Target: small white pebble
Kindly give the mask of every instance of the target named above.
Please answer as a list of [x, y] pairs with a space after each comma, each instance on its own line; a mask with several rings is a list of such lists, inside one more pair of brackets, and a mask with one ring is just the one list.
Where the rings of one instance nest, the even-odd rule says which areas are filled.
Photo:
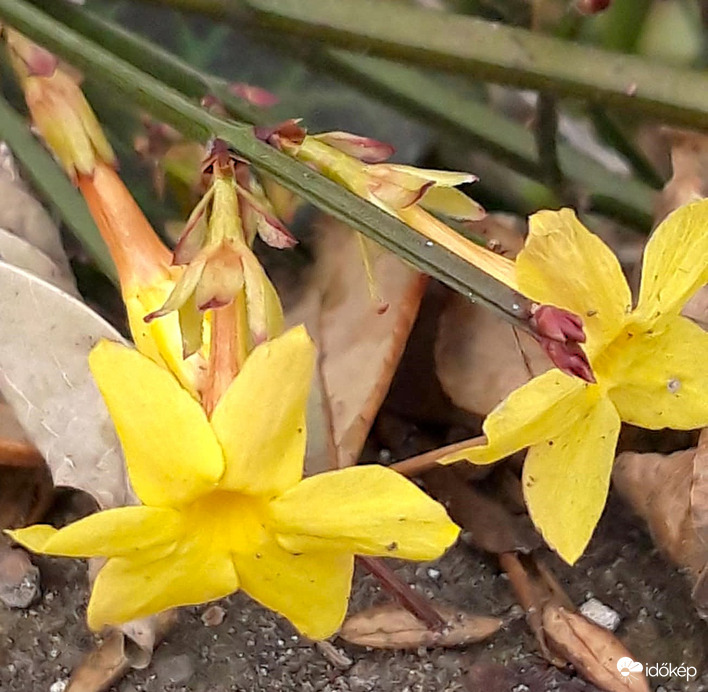
[[428, 576], [432, 579], [438, 579], [441, 575], [441, 574], [440, 570], [433, 568], [428, 568], [427, 571]]
[[64, 692], [68, 685], [68, 679], [60, 679], [51, 684], [49, 688], [49, 692]]
[[434, 242], [429, 240], [424, 244], [428, 247], [432, 247], [434, 246]]
[[619, 625], [621, 619], [619, 614], [611, 608], [595, 598], [591, 598], [580, 606], [580, 613], [591, 621], [600, 626], [611, 631], [615, 631]]

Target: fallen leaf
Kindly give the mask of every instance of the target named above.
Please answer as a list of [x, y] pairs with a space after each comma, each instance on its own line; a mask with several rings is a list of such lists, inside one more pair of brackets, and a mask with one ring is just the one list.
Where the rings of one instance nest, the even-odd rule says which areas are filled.
[[[21, 179], [10, 151], [4, 143], [0, 143], [0, 199], [4, 200], [0, 208], [0, 228], [22, 240], [27, 245], [34, 248], [52, 264], [56, 271], [63, 288], [74, 295], [78, 295], [70, 266], [62, 244], [59, 230], [47, 212], [37, 199], [31, 194]], [[15, 264], [14, 260], [4, 257], [5, 247], [0, 246], [0, 259]], [[49, 277], [39, 274], [44, 278], [51, 281]]]
[[655, 222], [659, 222], [672, 211], [685, 204], [708, 196], [708, 135], [694, 131], [670, 128], [663, 128], [663, 133], [671, 146], [671, 161], [673, 172], [672, 176], [658, 197], [655, 209]]
[[[456, 293], [450, 292], [448, 300], [440, 316], [435, 347], [436, 372], [445, 392], [458, 407], [479, 415], [486, 415], [511, 392], [552, 366], [542, 349], [530, 335], [517, 329], [484, 307], [471, 301]], [[509, 216], [490, 215], [485, 219], [472, 225], [476, 232], [488, 238], [490, 247], [512, 259], [524, 244], [519, 220]]]
[[153, 646], [160, 642], [176, 622], [176, 611], [168, 611], [157, 616], [153, 627], [151, 647], [147, 651], [136, 644], [134, 639], [130, 639], [121, 631], [111, 630], [95, 648], [89, 652], [79, 665], [73, 671], [66, 692], [101, 692], [108, 689], [125, 675], [130, 668], [144, 669], [149, 663]]
[[633, 692], [648, 691], [649, 687], [643, 675], [635, 675], [631, 681], [621, 675], [617, 667], [617, 661], [624, 657], [632, 657], [626, 648], [612, 632], [594, 623], [575, 611], [573, 604], [561, 585], [547, 566], [533, 555], [523, 556], [512, 553], [500, 554], [500, 564], [507, 574], [519, 600], [526, 613], [527, 621], [537, 640], [543, 656], [556, 667], [563, 668], [569, 663], [587, 680], [608, 692], [618, 692], [629, 689]]
[[591, 622], [583, 616], [556, 604], [550, 604], [543, 609], [542, 623], [546, 638], [552, 649], [568, 660], [583, 677], [607, 692], [649, 692], [649, 685], [643, 673], [639, 671], [625, 677], [620, 673], [617, 664], [624, 657], [632, 658], [631, 654], [617, 638], [608, 630]]
[[[424, 473], [422, 479], [428, 492], [447, 508], [452, 519], [463, 528], [465, 541], [482, 550], [496, 554], [520, 551], [529, 552], [543, 544], [539, 534], [535, 532], [527, 514], [515, 512], [501, 498], [483, 490], [479, 486], [470, 483], [466, 474], [468, 465], [464, 461], [462, 464], [436, 468]], [[481, 467], [471, 467], [476, 470]]]
[[629, 503], [637, 514], [645, 520], [655, 542], [675, 564], [687, 569], [693, 581], [693, 600], [700, 614], [708, 618], [708, 429], [703, 429], [697, 447], [667, 455], [662, 454], [625, 452], [617, 457], [612, 475], [614, 487]]
[[503, 622], [498, 618], [467, 613], [448, 607], [434, 607], [448, 626], [441, 632], [431, 631], [410, 612], [398, 604], [387, 604], [362, 611], [347, 619], [339, 632], [339, 636], [351, 643], [369, 647], [389, 649], [416, 649], [420, 647], [453, 647], [482, 641], [497, 632], [502, 626]]
[[0, 391], [13, 408], [22, 427], [45, 458], [56, 484], [82, 489], [95, 497], [101, 507], [120, 506], [133, 501], [118, 441], [111, 420], [88, 368], [88, 353], [99, 338], [124, 341], [118, 332], [83, 303], [34, 275], [0, 261], [0, 290], [5, 299], [0, 302], [0, 323], [3, 329], [0, 344]]
[[374, 419], [386, 395], [417, 314], [427, 279], [389, 252], [382, 250], [371, 264], [378, 296], [389, 308], [381, 313], [381, 303], [372, 299], [356, 234], [341, 223], [329, 219], [317, 226], [316, 259], [307, 290], [301, 300], [286, 316], [288, 324], [304, 322], [319, 348], [319, 390], [311, 397], [309, 413], [311, 443], [308, 449], [307, 468], [309, 474], [356, 464]]

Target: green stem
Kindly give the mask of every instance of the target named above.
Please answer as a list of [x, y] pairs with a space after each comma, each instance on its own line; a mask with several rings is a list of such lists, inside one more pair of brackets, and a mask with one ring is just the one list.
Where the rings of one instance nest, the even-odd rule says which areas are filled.
[[152, 0], [169, 6], [208, 14], [216, 18], [240, 23], [251, 22], [267, 29], [310, 37], [320, 42], [417, 65], [470, 75], [478, 79], [576, 97], [666, 120], [703, 128], [708, 124], [708, 78], [704, 73], [672, 67], [633, 56], [615, 53], [472, 17], [427, 10], [394, 2], [368, 0]]
[[[464, 144], [483, 149], [508, 166], [534, 179], [542, 180], [542, 173], [533, 138], [527, 129], [486, 106], [469, 98], [444, 81], [412, 68], [385, 60], [334, 49], [324, 49], [285, 39], [279, 42], [278, 47], [291, 51], [314, 67], [344, 79], [363, 91], [453, 136]], [[98, 18], [77, 6], [60, 5], [46, 0], [31, 0], [61, 22], [102, 45], [140, 69], [147, 70], [186, 95], [199, 98], [207, 91], [220, 94], [223, 102], [235, 118], [261, 125], [266, 118], [262, 111], [225, 92], [225, 82], [199, 72], [178, 58], [111, 22]], [[563, 174], [580, 186], [587, 195], [587, 210], [608, 214], [645, 230], [651, 227], [652, 192], [646, 186], [632, 179], [624, 179], [610, 173], [594, 160], [578, 152], [571, 146], [558, 143], [558, 156]]]
[[7, 143], [33, 185], [46, 200], [57, 209], [65, 225], [74, 234], [88, 254], [98, 267], [114, 284], [118, 285], [117, 273], [107, 248], [90, 214], [82, 197], [72, 185], [64, 172], [30, 132], [24, 119], [10, 105], [4, 98], [0, 97], [0, 138]]
[[231, 93], [226, 80], [204, 73], [173, 54], [112, 22], [103, 19], [79, 6], [53, 0], [32, 0], [33, 4], [39, 7], [46, 13], [157, 79], [187, 96], [198, 100], [207, 95], [215, 95], [233, 117], [254, 124], [265, 124], [269, 121], [264, 111]]
[[146, 109], [155, 117], [178, 129], [190, 139], [204, 140], [213, 135], [224, 139], [242, 156], [286, 187], [329, 214], [343, 221], [426, 272], [468, 297], [483, 302], [515, 324], [527, 330], [530, 301], [452, 253], [437, 245], [429, 246], [425, 237], [374, 206], [350, 193], [332, 181], [257, 139], [249, 126], [228, 121], [204, 110], [185, 96], [84, 38], [23, 0], [0, 0], [0, 18], [95, 78], [102, 79], [107, 88], [114, 88]]
[[545, 182], [556, 191], [562, 187], [562, 176], [558, 156], [558, 116], [556, 98], [552, 95], [545, 93], [539, 93], [537, 103], [535, 133], [539, 159]]
[[660, 190], [666, 182], [648, 158], [636, 147], [620, 125], [600, 107], [592, 109], [591, 114], [593, 123], [597, 132], [604, 141], [618, 151], [627, 161], [634, 171], [638, 178], [654, 189]]

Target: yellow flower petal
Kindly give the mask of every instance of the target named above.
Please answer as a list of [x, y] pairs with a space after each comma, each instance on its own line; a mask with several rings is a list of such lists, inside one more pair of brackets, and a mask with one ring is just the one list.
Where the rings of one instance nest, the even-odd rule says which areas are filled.
[[169, 372], [135, 350], [103, 340], [94, 348], [89, 357], [90, 367], [105, 400], [122, 444], [132, 485], [139, 498], [147, 505], [162, 506], [176, 506], [192, 500], [214, 488], [224, 469], [222, 452], [202, 408]]
[[290, 330], [280, 337], [257, 347], [247, 359], [243, 368], [217, 404], [211, 422], [224, 451], [226, 467], [220, 486], [225, 489], [242, 491], [251, 494], [277, 494], [297, 483], [302, 475], [305, 441], [305, 408], [310, 386], [314, 364], [315, 348], [304, 327], [300, 326]]
[[666, 427], [677, 429], [695, 429], [708, 424], [708, 334], [690, 320], [679, 316], [666, 320], [661, 331], [636, 334], [617, 355], [609, 376], [619, 384], [608, 392], [623, 420], [629, 423], [650, 429], [660, 429]]
[[585, 414], [598, 395], [597, 386], [592, 386], [578, 378], [569, 376], [556, 369], [551, 369], [511, 393], [501, 404], [491, 412], [484, 422], [483, 429], [487, 439], [487, 444], [468, 448], [445, 457], [438, 463], [447, 464], [463, 460], [478, 464], [491, 463], [519, 450], [550, 438], [554, 433], [564, 430]]
[[71, 557], [120, 556], [175, 541], [182, 526], [179, 513], [171, 509], [140, 506], [132, 506], [106, 510], [86, 517], [59, 530], [41, 524], [7, 533], [16, 541], [33, 552]]
[[314, 639], [323, 639], [332, 635], [340, 626], [346, 614], [353, 570], [353, 556], [339, 553], [320, 552], [313, 554], [293, 554], [282, 549], [274, 541], [269, 541], [258, 548], [258, 552], [250, 554], [235, 554], [234, 559], [242, 589], [260, 603], [286, 617], [303, 634]]
[[642, 273], [642, 280], [638, 304], [635, 314], [638, 318], [653, 321], [664, 315], [678, 314], [685, 303], [697, 289], [708, 282], [708, 200], [702, 200], [679, 208], [667, 217], [653, 233], [645, 249]]
[[542, 211], [531, 216], [528, 240], [516, 260], [516, 274], [520, 291], [539, 303], [558, 306], [578, 314], [583, 320], [587, 337], [587, 351], [590, 358], [614, 337], [621, 328], [631, 307], [631, 295], [617, 258], [601, 239], [587, 230], [579, 221], [571, 208], [558, 211]]
[[306, 479], [270, 503], [275, 528], [281, 545], [292, 552], [337, 551], [424, 560], [436, 559], [454, 542], [460, 529], [451, 522], [443, 506], [432, 499], [411, 482], [390, 469], [376, 465], [354, 467], [320, 474]]
[[197, 357], [184, 359], [182, 337], [177, 313], [170, 313], [145, 324], [144, 317], [158, 309], [164, 304], [174, 287], [174, 280], [156, 282], [149, 287], [134, 285], [125, 290], [123, 296], [128, 316], [131, 333], [137, 348], [142, 354], [171, 371], [185, 388], [196, 398], [197, 384], [200, 373], [201, 359]]
[[214, 550], [209, 539], [205, 540], [194, 534], [178, 544], [173, 552], [153, 560], [146, 560], [141, 556], [136, 560], [126, 557], [110, 558], [107, 563], [99, 572], [95, 581], [87, 613], [89, 628], [99, 630], [106, 625], [116, 625], [163, 611], [173, 607], [198, 604], [223, 597], [237, 590], [238, 579], [232, 559], [228, 553]]
[[548, 544], [570, 565], [580, 557], [589, 541], [605, 506], [616, 443], [620, 427], [619, 415], [609, 399], [603, 397], [587, 414], [568, 429], [531, 448], [525, 460], [523, 472], [523, 490], [530, 516]]

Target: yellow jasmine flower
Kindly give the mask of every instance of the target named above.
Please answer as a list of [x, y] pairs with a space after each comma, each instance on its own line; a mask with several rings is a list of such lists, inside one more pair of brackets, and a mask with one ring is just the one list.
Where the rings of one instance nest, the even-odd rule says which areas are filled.
[[132, 486], [144, 505], [112, 509], [98, 513], [58, 530], [44, 524], [8, 532], [17, 542], [35, 552], [76, 557], [102, 556], [108, 559], [96, 578], [88, 609], [88, 623], [94, 630], [183, 605], [196, 604], [225, 596], [240, 588], [264, 605], [284, 615], [305, 635], [322, 639], [336, 632], [346, 613], [355, 553], [427, 560], [436, 558], [456, 539], [459, 529], [450, 521], [443, 507], [394, 471], [377, 465], [354, 467], [302, 479], [305, 438], [305, 409], [315, 355], [314, 347], [302, 326], [256, 348], [218, 403], [211, 418], [168, 371], [136, 351], [105, 340], [92, 351], [90, 365], [121, 438]]
[[693, 429], [708, 425], [708, 335], [698, 326], [678, 313], [696, 289], [708, 282], [708, 199], [678, 209], [656, 229], [645, 250], [641, 287], [636, 307], [632, 310], [632, 298], [617, 258], [599, 238], [586, 230], [570, 209], [540, 212], [531, 217], [529, 237], [515, 264], [519, 289], [538, 303], [557, 305], [583, 317], [587, 339], [585, 349], [597, 381], [591, 384], [553, 368], [512, 393], [487, 417], [484, 427], [487, 443], [448, 456], [442, 464], [464, 459], [478, 464], [489, 463], [529, 447], [523, 471], [523, 490], [530, 515], [548, 543], [571, 565], [582, 555], [604, 508], [621, 420], [647, 429]]

